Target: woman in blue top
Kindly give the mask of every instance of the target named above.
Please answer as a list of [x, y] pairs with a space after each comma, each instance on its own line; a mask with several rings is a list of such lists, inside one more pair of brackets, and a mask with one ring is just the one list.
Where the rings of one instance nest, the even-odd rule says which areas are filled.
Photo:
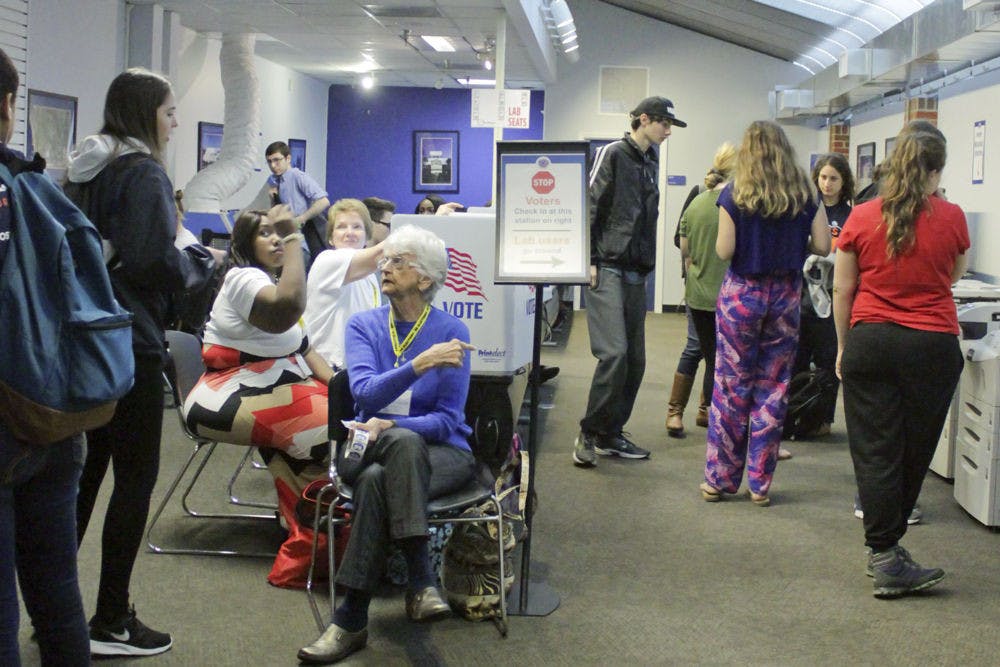
[[336, 580], [347, 589], [344, 601], [336, 610], [331, 625], [315, 643], [300, 650], [297, 657], [304, 662], [329, 664], [363, 648], [367, 640], [367, 609], [383, 570], [389, 540], [396, 541], [406, 561], [409, 575], [406, 609], [409, 619], [419, 622], [445, 614], [449, 609], [437, 590], [429, 559], [426, 509], [428, 501], [458, 490], [473, 479], [475, 464], [467, 439], [472, 430], [465, 424], [464, 409], [470, 380], [469, 331], [459, 319], [429, 305], [447, 275], [448, 260], [444, 242], [431, 232], [410, 225], [393, 231], [383, 243], [384, 253], [380, 266], [383, 292], [390, 305], [355, 314], [348, 322], [345, 337], [346, 361], [357, 412], [354, 429], [367, 432], [369, 442], [356, 459], [354, 445], [343, 447], [338, 465], [344, 481], [354, 486], [354, 514], [350, 538]]
[[781, 127], [771, 121], [756, 121], [746, 130], [737, 158], [733, 181], [719, 196], [719, 229], [715, 249], [722, 260], [732, 260], [720, 290], [716, 308], [717, 339], [715, 377], [709, 420], [705, 480], [700, 487], [704, 500], [712, 502], [738, 490], [746, 467], [751, 501], [763, 507], [770, 503], [768, 493], [777, 459], [787, 402], [787, 391], [798, 340], [802, 267], [807, 252], [825, 256], [830, 250], [831, 238], [824, 209], [818, 206], [813, 189]]

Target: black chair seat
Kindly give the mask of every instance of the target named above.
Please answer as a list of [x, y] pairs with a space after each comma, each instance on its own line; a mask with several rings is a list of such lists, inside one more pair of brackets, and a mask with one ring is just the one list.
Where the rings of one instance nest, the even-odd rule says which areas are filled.
[[439, 515], [459, 513], [471, 506], [484, 502], [492, 496], [492, 490], [474, 479], [469, 482], [466, 487], [456, 492], [430, 501], [427, 510], [429, 515]]
[[[489, 500], [492, 494], [492, 490], [477, 479], [473, 479], [463, 488], [456, 492], [430, 501], [427, 508], [428, 515], [433, 516], [459, 513], [469, 507]], [[353, 489], [345, 484], [341, 484], [339, 491], [339, 504], [349, 503], [353, 502]]]

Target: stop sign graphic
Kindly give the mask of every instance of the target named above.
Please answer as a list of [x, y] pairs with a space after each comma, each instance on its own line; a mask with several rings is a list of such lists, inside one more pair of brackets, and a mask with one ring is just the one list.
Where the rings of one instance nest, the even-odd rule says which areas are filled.
[[532, 177], [532, 181], [531, 183], [533, 190], [539, 194], [548, 194], [554, 189], [555, 183], [554, 175], [547, 171], [543, 170], [535, 173]]

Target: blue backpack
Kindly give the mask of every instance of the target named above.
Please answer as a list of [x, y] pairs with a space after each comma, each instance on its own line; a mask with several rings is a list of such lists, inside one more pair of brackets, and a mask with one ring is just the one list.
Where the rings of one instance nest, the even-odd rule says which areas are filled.
[[40, 165], [24, 163], [25, 169], [13, 175], [8, 166], [0, 163], [0, 179], [8, 188], [11, 206], [11, 234], [0, 285], [0, 419], [14, 437], [31, 443], [48, 444], [107, 423], [113, 416], [117, 400], [127, 393], [133, 384], [134, 360], [131, 343], [131, 316], [115, 299], [103, 258], [100, 235], [90, 221], [43, 172], [35, 171]]

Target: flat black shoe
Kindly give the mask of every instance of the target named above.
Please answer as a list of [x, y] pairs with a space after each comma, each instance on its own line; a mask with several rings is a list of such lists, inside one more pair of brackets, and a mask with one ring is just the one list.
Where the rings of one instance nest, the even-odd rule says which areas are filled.
[[357, 632], [348, 632], [332, 622], [325, 632], [312, 644], [299, 650], [297, 656], [300, 661], [311, 664], [331, 664], [339, 661], [365, 647], [368, 635], [367, 627]]

